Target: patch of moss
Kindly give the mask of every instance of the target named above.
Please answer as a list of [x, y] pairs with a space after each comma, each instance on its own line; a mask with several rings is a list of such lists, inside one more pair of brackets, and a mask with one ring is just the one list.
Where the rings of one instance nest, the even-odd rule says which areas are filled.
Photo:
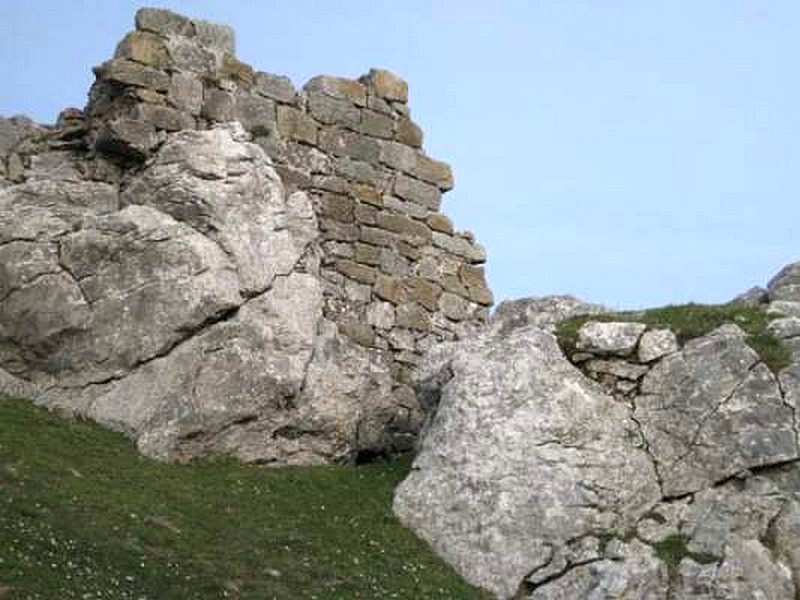
[[709, 564], [720, 561], [718, 557], [707, 553], [697, 553], [689, 550], [688, 544], [691, 539], [688, 535], [679, 533], [671, 535], [659, 541], [652, 544], [656, 554], [670, 569], [677, 568], [681, 561], [685, 558], [689, 558], [700, 564]]
[[704, 335], [729, 322], [738, 325], [747, 335], [746, 341], [758, 354], [761, 360], [775, 373], [791, 364], [791, 353], [779, 339], [774, 337], [766, 329], [771, 318], [762, 309], [732, 304], [716, 305], [691, 304], [673, 305], [641, 311], [630, 311], [614, 312], [570, 318], [558, 324], [555, 332], [561, 347], [568, 357], [577, 351], [578, 330], [588, 321], [633, 321], [646, 324], [648, 329], [669, 328], [681, 344]]

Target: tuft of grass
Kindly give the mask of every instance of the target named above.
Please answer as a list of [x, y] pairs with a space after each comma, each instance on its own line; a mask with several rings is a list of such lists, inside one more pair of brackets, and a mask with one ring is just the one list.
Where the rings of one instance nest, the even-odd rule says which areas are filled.
[[568, 357], [577, 351], [578, 332], [585, 323], [591, 321], [634, 321], [646, 324], [648, 329], [669, 328], [674, 332], [680, 344], [709, 333], [720, 326], [730, 322], [738, 325], [747, 335], [746, 342], [756, 351], [763, 362], [775, 373], [792, 363], [791, 353], [780, 340], [767, 332], [766, 328], [771, 318], [762, 309], [731, 304], [715, 305], [691, 304], [673, 305], [641, 311], [630, 311], [614, 312], [570, 318], [558, 324], [555, 332], [561, 347]]
[[711, 564], [719, 561], [719, 557], [706, 553], [697, 553], [689, 550], [688, 545], [691, 538], [684, 534], [674, 534], [652, 544], [656, 554], [671, 569], [676, 569], [684, 558], [690, 558], [700, 564]]
[[145, 599], [226, 598], [267, 600], [300, 599], [488, 599], [487, 595], [467, 585], [422, 542], [398, 523], [391, 511], [392, 492], [409, 470], [409, 460], [354, 467], [340, 466], [268, 469], [226, 458], [199, 461], [185, 465], [164, 464], [141, 457], [127, 438], [84, 421], [67, 421], [24, 401], [0, 398], [0, 590], [4, 599], [22, 598], [59, 599], [74, 598]]

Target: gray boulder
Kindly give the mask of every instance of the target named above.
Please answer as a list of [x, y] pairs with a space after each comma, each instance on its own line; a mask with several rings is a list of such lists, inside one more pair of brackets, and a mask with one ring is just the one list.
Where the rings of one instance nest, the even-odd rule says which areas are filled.
[[641, 393], [635, 400], [635, 419], [640, 423], [650, 451], [656, 461], [665, 496], [678, 496], [704, 488], [744, 470], [796, 459], [798, 452], [793, 411], [784, 401], [776, 378], [745, 342], [743, 333], [736, 325], [726, 325], [704, 337], [688, 342], [680, 353], [667, 356], [646, 375], [641, 386]]
[[632, 322], [607, 322], [589, 321], [582, 326], [578, 332], [577, 349], [600, 355], [628, 356], [633, 352], [639, 340], [646, 328], [644, 324]]
[[38, 125], [28, 117], [18, 115], [8, 118], [0, 117], [0, 158], [7, 156], [19, 142], [30, 135], [43, 130], [42, 126]]
[[[800, 573], [800, 466], [795, 415], [800, 397], [800, 374], [796, 363], [775, 377], [746, 343], [744, 333], [735, 325], [724, 326], [644, 365], [628, 361], [592, 359], [581, 365], [586, 375], [563, 357], [552, 334], [531, 326], [504, 332], [498, 323], [475, 339], [437, 347], [426, 356], [415, 384], [423, 400], [432, 410], [412, 472], [396, 491], [394, 512], [473, 584], [483, 587], [500, 599], [550, 600], [756, 598], [795, 599]], [[630, 392], [612, 397], [587, 375], [632, 380]]]
[[678, 350], [679, 346], [675, 335], [670, 329], [658, 329], [647, 331], [643, 334], [640, 340], [638, 350], [638, 358], [640, 362], [648, 363], [661, 358], [666, 355]]
[[601, 305], [588, 303], [569, 295], [556, 295], [503, 301], [496, 309], [491, 318], [491, 324], [502, 328], [508, 331], [529, 325], [552, 331], [559, 322], [572, 317], [597, 314], [608, 312], [607, 308]]
[[768, 284], [769, 297], [770, 301], [777, 301], [800, 302], [800, 262], [796, 262], [785, 266], [772, 278]]
[[759, 307], [769, 302], [769, 290], [759, 286], [755, 286], [733, 298], [730, 302], [732, 304], [750, 307]]
[[248, 142], [240, 125], [233, 124], [206, 131], [171, 133], [147, 167], [130, 181], [122, 195], [109, 183], [35, 178], [0, 192], [0, 393], [27, 395], [44, 405], [66, 409], [129, 433], [146, 455], [178, 461], [210, 453], [231, 453], [252, 461], [283, 464], [310, 463], [348, 458], [359, 452], [391, 449], [394, 435], [404, 447], [420, 420], [420, 409], [406, 393], [401, 404], [388, 367], [367, 350], [343, 338], [323, 315], [323, 289], [319, 274], [318, 226], [311, 202], [302, 191], [288, 196], [261, 148]]
[[506, 334], [495, 328], [470, 341], [435, 348], [420, 368], [421, 397], [439, 406], [423, 440], [412, 472], [397, 490], [394, 507], [401, 520], [417, 532], [470, 581], [491, 591], [499, 598], [509, 598], [529, 584], [536, 586], [584, 563], [601, 559], [602, 531], [629, 528], [660, 496], [652, 461], [640, 444], [637, 424], [631, 418], [630, 408], [606, 395], [564, 358], [553, 335], [531, 326]]

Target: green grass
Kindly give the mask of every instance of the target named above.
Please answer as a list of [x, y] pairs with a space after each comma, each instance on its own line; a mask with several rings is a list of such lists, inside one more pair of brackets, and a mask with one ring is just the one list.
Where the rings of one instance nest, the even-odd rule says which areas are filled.
[[656, 555], [667, 564], [668, 568], [677, 568], [683, 559], [688, 557], [700, 564], [710, 564], [721, 561], [720, 558], [710, 554], [693, 552], [689, 550], [688, 544], [691, 539], [688, 535], [682, 534], [674, 534], [652, 544]]
[[578, 330], [588, 321], [634, 321], [646, 324], [648, 329], [669, 328], [674, 332], [680, 344], [709, 333], [723, 324], [733, 323], [739, 326], [747, 335], [746, 341], [758, 354], [763, 362], [775, 373], [791, 364], [791, 354], [781, 341], [765, 331], [770, 318], [763, 310], [731, 304], [717, 305], [685, 304], [687, 305], [674, 305], [642, 311], [615, 312], [571, 318], [561, 322], [556, 329], [556, 335], [563, 350], [570, 357], [577, 349]]
[[87, 422], [64, 420], [24, 401], [0, 398], [0, 599], [37, 599], [96, 598], [150, 600], [225, 598], [276, 599], [484, 599], [489, 597], [467, 585], [391, 514], [392, 490], [408, 471], [408, 461], [352, 467], [341, 466], [274, 469], [261, 468], [229, 459], [205, 460], [185, 465], [162, 464], [139, 456], [128, 439]]

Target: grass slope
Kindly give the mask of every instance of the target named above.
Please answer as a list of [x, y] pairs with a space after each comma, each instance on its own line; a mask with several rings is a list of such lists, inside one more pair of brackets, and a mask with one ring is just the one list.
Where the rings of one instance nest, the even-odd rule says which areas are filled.
[[200, 461], [187, 465], [168, 465], [141, 458], [128, 439], [83, 421], [67, 421], [23, 401], [0, 398], [0, 599], [202, 599], [211, 598], [292, 599], [484, 599], [489, 597], [465, 584], [420, 541], [400, 525], [391, 512], [392, 491], [408, 470], [408, 461], [363, 466], [265, 469], [228, 459]]
[[560, 345], [567, 355], [571, 356], [576, 350], [579, 329], [588, 321], [634, 321], [646, 324], [648, 329], [667, 328], [672, 329], [681, 345], [687, 341], [707, 334], [725, 323], [735, 323], [747, 334], [746, 342], [756, 351], [763, 362], [775, 373], [792, 363], [791, 353], [780, 340], [767, 332], [766, 328], [771, 318], [761, 309], [732, 304], [718, 305], [691, 304], [675, 305], [641, 311], [614, 312], [570, 318], [558, 324], [556, 334]]

